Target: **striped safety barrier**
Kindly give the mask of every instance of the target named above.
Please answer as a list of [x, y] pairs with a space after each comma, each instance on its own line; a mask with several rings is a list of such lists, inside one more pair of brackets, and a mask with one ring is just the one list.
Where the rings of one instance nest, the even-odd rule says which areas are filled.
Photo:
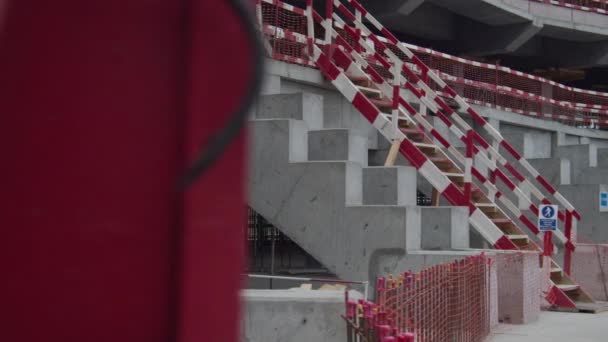
[[[307, 30], [302, 33], [293, 31], [281, 35], [303, 45], [302, 49], [336, 88], [390, 141], [397, 142], [401, 153], [441, 195], [454, 205], [470, 206], [470, 224], [495, 248], [541, 250], [502, 210], [497, 200], [535, 234], [539, 231], [524, 213], [495, 186], [498, 179], [521, 198], [529, 209], [535, 214], [539, 203], [552, 203], [523, 173], [529, 174], [553, 198], [566, 209], [559, 217], [565, 222], [565, 235], [559, 231], [556, 235], [566, 247], [566, 274], [552, 261], [553, 287], [548, 297], [560, 306], [575, 307], [575, 300], [591, 300], [580, 287], [570, 286], [573, 281], [568, 277], [570, 257], [575, 245], [576, 225], [581, 216], [570, 203], [554, 188], [480, 115], [439, 76], [403, 45], [355, 0], [345, 0], [356, 12], [352, 12], [339, 0], [334, 0], [326, 9], [325, 18], [314, 12], [311, 1], [307, 2], [308, 8], [302, 11], [312, 17], [314, 24], [307, 20]], [[405, 93], [413, 94], [424, 108], [435, 114], [467, 148], [466, 157], [447, 140], [431, 122], [405, 99]], [[467, 113], [492, 138], [492, 145], [483, 138], [431, 87], [432, 83], [458, 105], [459, 110]], [[485, 177], [473, 164], [474, 155], [489, 169], [489, 177]], [[506, 150], [517, 163], [518, 169], [500, 153], [499, 148]], [[385, 36], [377, 36], [364, 24], [363, 18]], [[487, 193], [477, 187], [473, 188], [472, 175]], [[310, 31], [318, 26], [324, 31], [322, 36]], [[500, 168], [507, 171], [517, 182], [512, 181]], [[451, 159], [446, 152], [453, 156], [460, 164]]]

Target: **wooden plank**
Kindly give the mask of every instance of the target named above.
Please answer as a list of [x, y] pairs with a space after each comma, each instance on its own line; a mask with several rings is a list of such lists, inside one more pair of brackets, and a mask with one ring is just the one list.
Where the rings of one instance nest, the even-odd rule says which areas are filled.
[[431, 201], [431, 205], [434, 206], [439, 206], [440, 195], [439, 191], [437, 191], [434, 187], [432, 191]]
[[394, 166], [396, 159], [397, 158], [401, 141], [398, 140], [394, 140], [392, 144], [385, 162], [384, 166], [387, 167]]

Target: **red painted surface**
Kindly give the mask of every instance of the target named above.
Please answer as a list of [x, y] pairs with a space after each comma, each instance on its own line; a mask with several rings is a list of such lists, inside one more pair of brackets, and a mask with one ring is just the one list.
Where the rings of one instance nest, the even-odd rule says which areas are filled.
[[571, 276], [572, 256], [574, 249], [574, 244], [572, 238], [572, 221], [573, 217], [572, 212], [566, 210], [565, 217], [565, 236], [567, 240], [568, 240], [564, 250], [564, 271], [567, 275]]
[[553, 248], [552, 235], [553, 235], [551, 231], [545, 231], [543, 234], [543, 255], [551, 257], [553, 253]]
[[[244, 224], [243, 157], [245, 152], [242, 139], [232, 144], [227, 153], [186, 195], [176, 191], [176, 183], [186, 161], [225, 121], [239, 99], [251, 67], [240, 24], [225, 1], [194, 1], [191, 9], [184, 8], [186, 1], [148, 1], [15, 0], [3, 11], [0, 47], [0, 145], [2, 184], [0, 262], [3, 274], [0, 284], [2, 311], [1, 341], [237, 341], [237, 290], [244, 251], [242, 228]], [[179, 239], [182, 232], [187, 241], [182, 249]], [[191, 34], [185, 24], [189, 16], [192, 20]], [[237, 46], [240, 54], [225, 53]], [[191, 41], [192, 49], [188, 51], [186, 41]]]
[[565, 293], [555, 286], [551, 286], [549, 292], [545, 298], [546, 298], [549, 303], [558, 307], [567, 308], [575, 308], [576, 305]]
[[498, 249], [511, 250], [515, 250], [520, 249], [505, 235], [504, 235], [498, 239], [494, 245], [495, 248]]

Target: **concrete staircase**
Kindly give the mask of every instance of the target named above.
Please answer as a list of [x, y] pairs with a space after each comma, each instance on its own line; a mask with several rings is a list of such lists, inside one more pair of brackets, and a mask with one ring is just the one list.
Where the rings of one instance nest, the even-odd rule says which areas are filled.
[[[283, 232], [340, 278], [355, 280], [367, 280], [383, 274], [410, 269], [415, 270], [473, 252], [449, 252], [455, 248], [468, 248], [469, 225], [467, 207], [416, 207], [416, 169], [408, 166], [385, 167], [368, 165], [368, 137], [352, 129], [323, 127], [323, 122], [331, 121], [324, 117], [322, 96], [306, 93], [261, 96], [250, 124], [251, 140], [250, 206]], [[341, 113], [325, 113], [325, 115], [341, 115]], [[421, 226], [427, 227], [422, 234]]]

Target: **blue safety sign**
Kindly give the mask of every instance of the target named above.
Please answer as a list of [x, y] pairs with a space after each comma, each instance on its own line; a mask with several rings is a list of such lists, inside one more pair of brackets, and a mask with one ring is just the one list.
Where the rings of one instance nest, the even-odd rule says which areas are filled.
[[538, 223], [538, 227], [540, 231], [553, 231], [557, 230], [558, 210], [558, 205], [544, 205], [544, 204], [539, 207]]
[[600, 191], [600, 209], [603, 209], [608, 208], [608, 192], [606, 192], [602, 191], [601, 193]]

